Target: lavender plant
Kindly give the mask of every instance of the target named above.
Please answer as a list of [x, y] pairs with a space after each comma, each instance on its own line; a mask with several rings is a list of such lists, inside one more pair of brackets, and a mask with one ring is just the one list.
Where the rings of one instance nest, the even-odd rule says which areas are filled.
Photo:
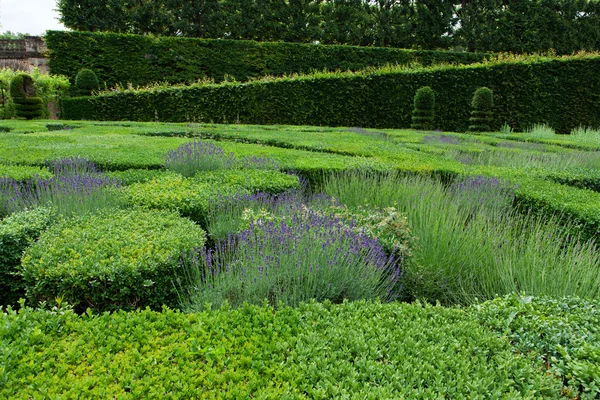
[[524, 216], [507, 207], [513, 196], [511, 191], [484, 178], [462, 181], [448, 188], [432, 179], [391, 175], [373, 175], [365, 172], [331, 177], [325, 182], [325, 192], [340, 199], [342, 203], [354, 206], [369, 204], [372, 208], [393, 206], [407, 215], [409, 224], [417, 240], [414, 250], [414, 262], [406, 271], [403, 283], [413, 297], [450, 304], [470, 304], [504, 294], [524, 292], [531, 295], [560, 297], [568, 295], [592, 299], [600, 298], [600, 259], [596, 244], [569, 235], [570, 227], [557, 220], [529, 215]]
[[165, 167], [182, 175], [188, 177], [195, 175], [198, 171], [202, 171], [232, 168], [236, 163], [236, 158], [231, 154], [227, 155], [224, 150], [209, 142], [194, 141], [183, 145], [174, 150], [168, 152], [165, 163]]
[[226, 301], [235, 308], [246, 302], [253, 304], [262, 304], [265, 299], [272, 305], [294, 306], [309, 300], [340, 302], [345, 299], [351, 300], [380, 298], [386, 300], [392, 300], [398, 297], [398, 283], [402, 273], [395, 256], [388, 256], [377, 240], [347, 228], [340, 220], [308, 211], [293, 215], [289, 221], [257, 221], [247, 229], [219, 244], [216, 250], [202, 250], [197, 257], [187, 257], [186, 265], [193, 287], [185, 301], [184, 309], [199, 310], [208, 302], [217, 307]]
[[119, 207], [121, 203], [120, 195], [115, 189], [119, 187], [119, 182], [115, 179], [100, 173], [93, 163], [81, 158], [73, 157], [48, 162], [48, 168], [54, 172], [54, 176], [48, 179], [36, 178], [21, 182], [10, 179], [4, 179], [0, 181], [0, 196], [1, 206], [5, 213], [12, 213], [41, 206], [53, 208], [57, 213], [65, 215], [90, 213], [103, 208]]
[[227, 153], [221, 148], [209, 142], [195, 141], [183, 145], [176, 149], [168, 152], [165, 164], [166, 168], [187, 177], [191, 177], [200, 171], [206, 171], [235, 168], [276, 170], [280, 169], [279, 162], [267, 157], [248, 156], [239, 160], [231, 153]]

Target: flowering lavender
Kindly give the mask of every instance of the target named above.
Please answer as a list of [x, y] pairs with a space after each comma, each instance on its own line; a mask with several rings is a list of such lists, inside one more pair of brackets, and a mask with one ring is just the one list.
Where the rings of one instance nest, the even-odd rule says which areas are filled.
[[453, 198], [467, 208], [475, 210], [484, 207], [500, 209], [509, 208], [513, 203], [515, 196], [514, 186], [508, 183], [501, 181], [495, 177], [488, 177], [481, 175], [473, 177], [468, 177], [458, 180], [449, 186], [449, 192]]
[[195, 141], [183, 145], [174, 150], [168, 152], [166, 159], [165, 166], [167, 169], [172, 170], [184, 176], [190, 177], [201, 171], [232, 168], [236, 165], [237, 159], [231, 154], [226, 154], [224, 150], [209, 142]]
[[[36, 178], [23, 182], [7, 179], [0, 180], [0, 199], [7, 212], [14, 212], [29, 208], [41, 206], [47, 206], [55, 208], [60, 214], [80, 214], [95, 211], [96, 209], [120, 205], [120, 197], [113, 189], [119, 186], [118, 181], [98, 172], [92, 164], [83, 162], [79, 159], [67, 159], [59, 161], [52, 165], [59, 173], [50, 179]], [[77, 171], [86, 171], [78, 174]]]
[[65, 158], [53, 160], [46, 163], [49, 170], [56, 176], [80, 175], [83, 174], [99, 174], [100, 172], [94, 162], [81, 157], [68, 157]]
[[378, 297], [387, 300], [396, 299], [401, 273], [396, 257], [388, 256], [378, 241], [362, 233], [358, 233], [348, 227], [348, 221], [343, 221], [306, 210], [281, 221], [256, 221], [247, 229], [220, 242], [215, 250], [202, 250], [196, 262], [188, 257], [187, 264], [197, 271], [193, 275], [197, 277], [189, 301], [189, 308], [195, 309], [209, 302], [216, 306], [227, 300], [234, 308], [245, 302], [260, 304], [266, 299], [273, 305], [283, 304], [293, 306], [311, 299], [339, 302], [345, 299], [352, 300], [374, 298]]
[[425, 143], [434, 144], [438, 143], [445, 144], [459, 144], [460, 140], [456, 137], [442, 134], [442, 135], [438, 136], [434, 135], [428, 135], [423, 137], [423, 142]]

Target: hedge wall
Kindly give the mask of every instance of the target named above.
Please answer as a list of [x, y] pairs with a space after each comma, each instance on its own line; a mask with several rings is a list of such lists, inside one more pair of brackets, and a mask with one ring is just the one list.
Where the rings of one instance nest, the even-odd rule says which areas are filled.
[[292, 78], [271, 79], [246, 83], [225, 83], [218, 85], [194, 85], [187, 87], [117, 92], [91, 98], [87, 97], [67, 99], [63, 101], [63, 115], [68, 119], [123, 120], [152, 121], [202, 121], [219, 123], [278, 124], [375, 127], [380, 128], [405, 128], [411, 125], [412, 100], [417, 88], [430, 85], [437, 94], [434, 127], [447, 131], [467, 131], [473, 92], [479, 87], [486, 86], [493, 90], [495, 103], [492, 127], [497, 129], [506, 122], [516, 129], [522, 129], [535, 123], [548, 123], [559, 133], [565, 133], [577, 126], [600, 126], [600, 55], [585, 55], [555, 59], [541, 57], [464, 66], [441, 66], [419, 69], [383, 68], [375, 72], [347, 73], [323, 73]]
[[407, 64], [415, 61], [426, 65], [442, 63], [467, 64], [482, 61], [486, 56], [481, 53], [471, 53], [432, 51], [419, 51], [389, 48], [368, 48], [355, 46], [319, 45], [279, 42], [261, 42], [234, 40], [214, 40], [172, 37], [154, 37], [123, 34], [53, 31], [47, 31], [46, 40], [50, 53], [49, 65], [52, 73], [67, 75], [73, 79], [81, 68], [92, 68], [101, 80], [111, 87], [117, 83], [125, 86], [129, 81], [135, 86], [164, 81], [171, 83], [194, 82], [201, 78], [211, 78], [218, 82], [228, 75], [240, 81], [267, 75], [280, 75], [294, 73], [305, 73], [311, 70], [336, 69], [353, 70], [388, 64]]

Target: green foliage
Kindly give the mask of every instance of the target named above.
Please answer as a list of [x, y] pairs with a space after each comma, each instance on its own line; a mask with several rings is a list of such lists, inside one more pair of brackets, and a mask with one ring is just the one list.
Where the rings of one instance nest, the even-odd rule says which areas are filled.
[[480, 65], [458, 66], [441, 66], [422, 69], [407, 69], [392, 67], [357, 73], [323, 73], [291, 78], [272, 79], [245, 83], [226, 83], [218, 85], [194, 85], [178, 88], [164, 88], [110, 93], [91, 98], [74, 98], [63, 101], [65, 117], [71, 119], [159, 121], [261, 124], [279, 124], [370, 127], [375, 128], [397, 128], [410, 126], [414, 94], [419, 87], [430, 86], [436, 93], [436, 118], [439, 130], [459, 132], [467, 130], [471, 110], [472, 94], [478, 87], [485, 86], [493, 90], [495, 98], [494, 121], [506, 122], [518, 130], [540, 121], [547, 121], [560, 133], [567, 133], [573, 128], [581, 125], [600, 126], [600, 120], [594, 95], [600, 91], [600, 84], [596, 77], [600, 75], [600, 55], [580, 55], [558, 59], [541, 57], [499, 61]]
[[33, 243], [40, 235], [44, 231], [55, 221], [57, 216], [52, 210], [44, 208], [39, 208], [14, 214], [0, 221], [0, 305], [6, 306], [11, 305], [15, 306], [20, 297], [25, 297], [24, 285], [22, 279], [17, 273], [17, 268], [20, 264], [21, 258], [25, 249]]
[[[179, 397], [234, 398], [328, 399], [336, 398], [397, 399], [468, 398], [559, 398], [560, 383], [545, 371], [542, 364], [513, 351], [508, 341], [498, 337], [481, 325], [478, 319], [464, 310], [409, 304], [384, 304], [362, 301], [337, 305], [312, 303], [296, 309], [284, 308], [276, 311], [266, 307], [245, 306], [235, 310], [226, 309], [188, 314], [167, 310], [160, 313], [147, 310], [131, 313], [122, 312], [79, 316], [65, 309], [36, 310], [26, 307], [17, 312], [11, 310], [0, 315], [0, 350], [4, 356], [3, 384], [0, 388], [0, 396], [6, 398], [34, 398], [41, 392], [50, 397], [164, 398], [176, 393]], [[60, 379], [66, 373], [70, 379]]]
[[433, 130], [435, 100], [435, 92], [428, 86], [426, 86], [418, 89], [414, 97], [414, 108], [412, 114], [412, 121], [411, 128], [419, 130]]
[[[169, 37], [157, 37], [104, 33], [49, 31], [46, 36], [47, 45], [51, 51], [49, 63], [52, 73], [66, 75], [73, 79], [81, 68], [93, 68], [100, 80], [110, 86], [142, 86], [157, 82], [180, 83], [192, 83], [202, 79], [211, 79], [220, 83], [228, 76], [240, 82], [269, 75], [279, 76], [297, 73], [308, 73], [314, 70], [354, 70], [390, 64], [406, 65], [416, 63], [427, 65], [442, 63], [466, 64], [483, 61], [487, 56], [483, 54], [432, 51], [415, 51], [398, 49], [373, 48], [290, 43], [261, 43], [237, 40], [215, 40]], [[186, 3], [184, 8], [188, 10], [194, 6]], [[82, 48], [91, 49], [82, 56]], [[240, 25], [229, 25], [233, 29]], [[188, 28], [182, 24], [182, 29]]]
[[563, 392], [567, 398], [595, 399], [600, 397], [600, 304], [596, 301], [590, 301], [569, 297], [557, 299], [512, 295], [494, 300], [473, 308], [473, 313], [483, 325], [489, 327], [499, 335], [507, 337], [519, 353], [535, 355], [538, 360], [548, 363], [552, 372], [562, 379], [564, 387]]
[[26, 98], [35, 94], [32, 91], [33, 85], [33, 81], [30, 75], [23, 73], [21, 73], [14, 76], [11, 81], [10, 85], [10, 89], [9, 93], [13, 99], [22, 98]]
[[174, 280], [180, 254], [202, 246], [205, 241], [205, 233], [192, 221], [181, 218], [174, 212], [139, 210], [117, 210], [104, 214], [96, 214], [72, 218], [55, 225], [41, 235], [38, 241], [26, 250], [20, 271], [24, 281], [28, 298], [36, 305], [40, 300], [52, 302], [58, 297], [80, 310], [88, 308], [99, 311], [150, 307], [159, 310], [163, 304], [173, 306], [177, 304], [177, 295]]
[[83, 68], [76, 74], [75, 79], [75, 87], [77, 88], [80, 95], [90, 95], [93, 90], [97, 90], [99, 86], [99, 81], [97, 76], [95, 72], [91, 69]]
[[219, 170], [199, 173], [192, 178], [185, 178], [181, 175], [170, 173], [150, 180], [144, 183], [135, 183], [123, 189], [125, 196], [131, 204], [150, 208], [176, 210], [195, 221], [204, 223], [210, 203], [223, 197], [247, 194], [253, 192], [263, 192], [278, 193], [298, 187], [298, 177], [274, 171], [254, 170]]
[[471, 105], [472, 107], [471, 116], [469, 120], [469, 131], [481, 132], [492, 131], [491, 126], [493, 119], [493, 109], [494, 105], [493, 100], [493, 93], [488, 87], [480, 87], [475, 91]]
[[43, 102], [42, 98], [38, 97], [29, 97], [25, 98], [14, 98], [15, 106], [15, 116], [27, 119], [32, 119], [40, 117], [43, 115]]
[[[410, 296], [448, 304], [463, 303], [471, 304], [484, 299], [491, 299], [496, 296], [523, 291], [533, 295], [561, 296], [569, 294], [591, 299], [600, 298], [600, 258], [595, 244], [571, 235], [580, 229], [557, 218], [548, 219], [548, 214], [524, 216], [511, 210], [514, 197], [510, 189], [495, 179], [479, 177], [456, 182], [448, 188], [434, 180], [422, 178], [399, 178], [393, 174], [379, 176], [367, 173], [349, 173], [328, 178], [323, 190], [349, 206], [394, 207], [406, 215], [416, 241], [414, 248], [414, 262], [406, 270], [406, 288]], [[519, 186], [516, 197], [519, 202], [524, 197]]]
[[[144, 35], [179, 36], [225, 39], [251, 39], [261, 41], [315, 42], [369, 46], [373, 45], [423, 49], [456, 48], [477, 51], [524, 53], [555, 51], [561, 54], [569, 54], [582, 50], [597, 50], [600, 34], [596, 28], [599, 22], [597, 3], [591, 0], [568, 1], [560, 0], [509, 2], [501, 0], [451, 1], [438, 2], [427, 0], [400, 1], [336, 0], [277, 1], [260, 1], [206, 0], [199, 4], [191, 4], [183, 0], [165, 0], [159, 5], [146, 1], [116, 0], [100, 5], [91, 0], [59, 0], [58, 7], [64, 26], [76, 31], [135, 33]], [[563, 32], [574, 32], [570, 36]]]

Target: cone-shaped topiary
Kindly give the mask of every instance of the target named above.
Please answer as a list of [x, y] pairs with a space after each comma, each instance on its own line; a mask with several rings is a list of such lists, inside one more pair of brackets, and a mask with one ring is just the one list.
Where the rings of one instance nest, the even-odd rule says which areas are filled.
[[477, 132], [491, 131], [491, 125], [493, 118], [493, 91], [486, 87], [480, 87], [475, 91], [472, 102], [472, 108], [469, 127], [469, 131], [479, 131]]
[[417, 90], [414, 99], [414, 107], [412, 115], [412, 121], [411, 128], [419, 130], [429, 130], [433, 129], [434, 114], [435, 98], [435, 94], [431, 87], [425, 86]]
[[41, 117], [43, 113], [43, 100], [39, 97], [35, 97], [36, 91], [33, 80], [28, 74], [18, 74], [11, 80], [10, 89], [10, 94], [15, 104], [15, 115], [22, 118], [31, 119]]
[[89, 69], [81, 69], [77, 74], [75, 80], [75, 85], [78, 91], [78, 95], [90, 95], [92, 91], [98, 89], [99, 85], [99, 81], [97, 76], [95, 72]]

